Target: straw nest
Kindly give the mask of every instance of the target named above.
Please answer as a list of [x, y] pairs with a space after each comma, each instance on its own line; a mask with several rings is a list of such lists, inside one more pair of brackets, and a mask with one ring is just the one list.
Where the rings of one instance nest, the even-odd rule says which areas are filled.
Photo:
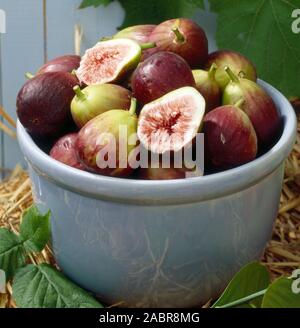
[[[293, 269], [300, 267], [300, 120], [299, 118], [298, 129], [298, 138], [293, 150], [286, 162], [285, 177], [280, 202], [279, 213], [274, 227], [273, 236], [265, 251], [262, 261], [269, 269], [273, 280], [279, 276], [286, 275], [290, 275]], [[0, 227], [6, 227], [16, 232], [18, 231], [21, 213], [33, 203], [30, 180], [26, 172], [18, 164], [13, 171], [7, 172], [8, 176], [4, 181], [0, 183]], [[30, 256], [30, 262], [35, 263], [46, 262], [56, 265], [51, 250], [48, 246], [41, 254]], [[6, 294], [0, 294], [0, 307], [16, 307], [11, 295], [11, 285], [7, 283], [7, 290]]]

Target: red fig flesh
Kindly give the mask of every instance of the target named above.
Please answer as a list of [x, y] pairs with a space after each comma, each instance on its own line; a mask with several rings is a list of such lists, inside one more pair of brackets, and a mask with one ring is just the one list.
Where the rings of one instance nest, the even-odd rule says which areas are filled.
[[84, 170], [84, 166], [80, 163], [77, 157], [76, 149], [75, 149], [77, 138], [77, 133], [70, 133], [60, 138], [53, 146], [50, 152], [50, 156], [58, 161], [59, 161], [65, 164], [78, 169]]
[[244, 164], [254, 159], [257, 154], [257, 138], [252, 123], [246, 114], [236, 106], [230, 105], [216, 108], [207, 114], [204, 119], [205, 146], [210, 160], [214, 166], [224, 169]]
[[17, 114], [20, 121], [28, 132], [32, 135], [42, 137], [54, 136], [60, 133], [63, 129], [67, 127], [71, 121], [70, 109], [70, 105], [74, 95], [73, 87], [79, 83], [76, 77], [69, 73], [63, 72], [47, 72], [49, 73], [39, 74], [27, 81], [19, 92], [17, 99]]
[[208, 57], [208, 59], [205, 65], [205, 69], [209, 69], [214, 62], [218, 67], [215, 76], [216, 80], [220, 86], [221, 90], [224, 90], [226, 86], [230, 81], [230, 79], [224, 70], [226, 66], [230, 67], [235, 75], [243, 74], [243, 77], [256, 82], [257, 76], [256, 69], [254, 65], [251, 61], [241, 54], [237, 52], [226, 50], [222, 50], [211, 53]]
[[275, 104], [271, 97], [264, 91], [265, 90], [253, 81], [235, 76], [229, 67], [226, 67], [227, 72], [231, 77], [231, 81], [227, 86], [223, 94], [223, 104], [227, 105], [236, 103], [242, 97], [245, 101], [241, 108], [249, 117], [253, 125], [256, 132], [259, 144], [267, 146], [275, 142], [280, 130], [281, 121]]
[[156, 49], [162, 51], [168, 51], [173, 52], [183, 57], [192, 68], [202, 67], [202, 65], [206, 62], [208, 55], [208, 43], [206, 35], [203, 29], [196, 23], [189, 19], [184, 18], [172, 19], [159, 24], [152, 32], [148, 40], [155, 43], [157, 47]]
[[196, 135], [200, 127], [205, 110], [205, 101], [201, 94], [194, 88], [190, 87], [184, 87], [169, 93], [161, 98], [154, 101], [144, 106], [140, 113], [138, 125], [138, 137], [144, 147], [154, 153], [161, 154], [172, 151], [176, 152], [182, 149], [192, 141]]
[[41, 67], [37, 73], [37, 74], [41, 74], [47, 72], [68, 72], [70, 73], [78, 68], [81, 60], [80, 56], [74, 55], [64, 55], [66, 56], [61, 56], [49, 61]]
[[76, 73], [79, 80], [87, 85], [96, 84], [102, 84], [117, 81], [123, 78], [125, 74], [136, 67], [140, 60], [141, 56], [141, 46], [135, 41], [128, 39], [111, 39], [113, 40], [104, 41], [97, 43], [94, 47], [87, 50], [80, 63], [80, 66]]
[[139, 65], [132, 76], [131, 84], [134, 96], [135, 96], [141, 104], [146, 104], [176, 89], [187, 86], [195, 86], [195, 81], [191, 69], [184, 59], [174, 53], [168, 52], [159, 52], [150, 57]]

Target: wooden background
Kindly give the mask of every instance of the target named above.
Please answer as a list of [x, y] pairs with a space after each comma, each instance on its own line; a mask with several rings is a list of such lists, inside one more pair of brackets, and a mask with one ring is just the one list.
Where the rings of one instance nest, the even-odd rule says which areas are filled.
[[[24, 73], [28, 71], [33, 73], [48, 59], [65, 54], [74, 53], [74, 26], [79, 23], [83, 30], [82, 51], [89, 47], [93, 46], [100, 37], [114, 34], [122, 23], [125, 13], [117, 0], [106, 7], [92, 8], [87, 8], [83, 10], [77, 10], [81, 0], [0, 0], [0, 8], [6, 12], [6, 34], [0, 34], [0, 103], [15, 119], [15, 102], [18, 91], [25, 81]], [[23, 160], [16, 141], [0, 133], [0, 167], [11, 168]], [[198, 11], [193, 18], [206, 30], [210, 43], [210, 51], [216, 48], [214, 40], [216, 16], [210, 13], [207, 4], [206, 11]]]

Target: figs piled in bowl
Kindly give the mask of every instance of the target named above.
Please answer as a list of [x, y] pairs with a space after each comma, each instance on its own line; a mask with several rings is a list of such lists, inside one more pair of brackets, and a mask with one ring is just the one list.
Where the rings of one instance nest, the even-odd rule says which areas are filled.
[[17, 98], [17, 113], [20, 121], [30, 135], [50, 150], [49, 157], [70, 167], [95, 174], [121, 178], [152, 180], [166, 180], [190, 178], [227, 170], [250, 162], [271, 149], [281, 134], [281, 118], [272, 99], [257, 82], [257, 74], [254, 64], [242, 54], [227, 49], [208, 53], [208, 41], [204, 30], [194, 21], [184, 18], [176, 18], [154, 25], [147, 24], [128, 27], [109, 38], [104, 37], [81, 56], [67, 55], [53, 59], [38, 69], [35, 76], [31, 76], [21, 89]]

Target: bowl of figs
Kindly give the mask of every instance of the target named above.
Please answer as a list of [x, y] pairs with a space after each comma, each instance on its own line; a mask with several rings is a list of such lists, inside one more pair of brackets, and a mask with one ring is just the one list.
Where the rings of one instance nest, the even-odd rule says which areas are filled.
[[124, 307], [196, 307], [218, 297], [234, 274], [245, 264], [260, 258], [271, 235], [279, 204], [285, 160], [292, 149], [296, 134], [296, 116], [288, 100], [272, 86], [258, 78], [254, 64], [242, 54], [231, 50], [208, 51], [208, 41], [204, 30], [191, 19], [181, 18], [168, 20], [157, 25], [141, 25], [129, 27], [108, 38], [103, 38], [81, 56], [66, 55], [51, 60], [33, 74], [29, 74], [17, 97], [18, 141], [28, 165], [35, 201], [41, 210], [52, 209], [52, 247], [59, 267], [68, 277], [107, 304], [119, 304]]

